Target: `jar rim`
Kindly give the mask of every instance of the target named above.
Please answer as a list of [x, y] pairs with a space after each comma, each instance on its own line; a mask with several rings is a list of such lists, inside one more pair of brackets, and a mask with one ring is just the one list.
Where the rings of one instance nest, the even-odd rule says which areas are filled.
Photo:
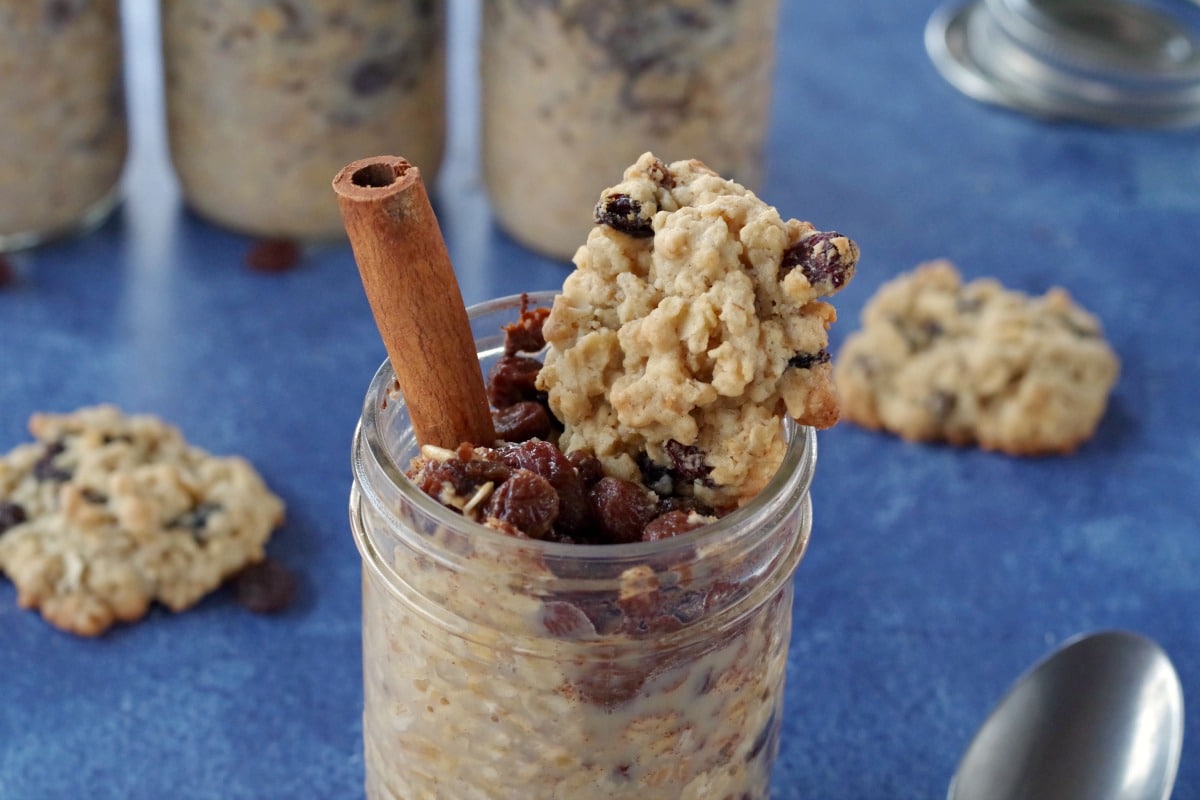
[[[372, 485], [367, 472], [383, 476], [389, 484], [383, 489], [395, 492], [433, 522], [485, 540], [489, 547], [534, 553], [555, 560], [569, 559], [582, 562], [642, 562], [685, 546], [702, 550], [751, 535], [754, 519], [772, 514], [779, 506], [808, 494], [814, 474], [817, 455], [816, 433], [812, 427], [799, 425], [789, 418], [784, 419], [786, 447], [779, 467], [763, 489], [746, 504], [695, 530], [666, 539], [618, 544], [579, 544], [513, 537], [471, 520], [438, 502], [406, 476], [406, 467], [396, 462], [393, 447], [385, 443], [380, 424], [381, 410], [393, 403], [405, 404], [389, 360], [384, 359], [369, 384], [355, 438], [353, 473], [373, 505], [389, 516], [396, 517], [394, 510], [381, 501], [378, 489]], [[552, 290], [500, 297], [467, 307], [468, 318], [475, 319], [524, 306], [550, 305], [558, 293]], [[373, 464], [362, 463], [368, 457]]]

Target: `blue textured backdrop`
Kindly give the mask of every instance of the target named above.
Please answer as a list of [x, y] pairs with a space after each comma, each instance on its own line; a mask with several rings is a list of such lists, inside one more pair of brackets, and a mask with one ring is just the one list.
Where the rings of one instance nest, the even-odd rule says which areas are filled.
[[[838, 343], [880, 281], [925, 259], [949, 256], [970, 277], [991, 275], [1028, 292], [1062, 284], [1102, 319], [1124, 366], [1110, 410], [1095, 439], [1073, 457], [1030, 460], [910, 444], [843, 425], [821, 436], [812, 545], [799, 571], [783, 747], [775, 779], [775, 798], [931, 798], [941, 796], [972, 731], [1015, 676], [1050, 647], [1077, 632], [1106, 627], [1131, 628], [1157, 639], [1174, 658], [1188, 696], [1200, 685], [1200, 538], [1194, 497], [1200, 480], [1200, 426], [1196, 409], [1200, 344], [1200, 140], [1195, 131], [1146, 132], [1046, 123], [978, 105], [945, 85], [923, 54], [922, 29], [934, 3], [784, 2], [766, 198], [784, 212], [854, 236], [864, 252], [859, 275], [839, 299]], [[28, 413], [105, 401], [167, 417], [207, 450], [245, 453], [288, 501], [290, 518], [270, 549], [303, 577], [302, 601], [280, 618], [251, 617], [220, 592], [184, 616], [161, 614], [92, 642], [65, 636], [15, 606], [12, 585], [0, 582], [0, 799], [361, 797], [358, 561], [346, 523], [349, 442], [365, 386], [383, 355], [347, 246], [315, 248], [296, 272], [265, 277], [242, 266], [247, 240], [211, 227], [182, 211], [164, 154], [150, 3], [134, 2], [129, 23], [135, 147], [127, 178], [130, 198], [116, 217], [94, 234], [15, 257], [22, 285], [0, 293], [0, 451], [24, 441]], [[494, 228], [477, 180], [469, 25], [455, 29], [453, 142], [437, 203], [467, 301], [560, 284], [566, 268], [522, 250]], [[1200, 736], [1186, 738], [1176, 798], [1200, 797]], [[451, 3], [457, 23], [470, 22], [469, 3]]]

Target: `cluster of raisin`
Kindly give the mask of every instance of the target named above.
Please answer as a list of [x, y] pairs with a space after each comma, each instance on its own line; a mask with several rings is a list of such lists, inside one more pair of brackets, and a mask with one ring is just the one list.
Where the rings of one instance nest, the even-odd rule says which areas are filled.
[[493, 448], [477, 448], [468, 444], [442, 457], [423, 457], [408, 474], [423, 491], [503, 532], [516, 536], [577, 544], [618, 544], [667, 538], [699, 527], [701, 523], [692, 513], [710, 514], [689, 497], [661, 496], [641, 483], [603, 475], [599, 461], [592, 455], [579, 450], [565, 455], [550, 441], [534, 438]]
[[692, 497], [677, 493], [676, 488], [707, 480], [708, 470], [703, 452], [672, 441], [666, 448], [672, 464], [663, 467], [643, 458], [641, 483], [604, 475], [599, 459], [584, 450], [565, 454], [553, 443], [562, 427], [550, 410], [545, 396], [534, 384], [542, 363], [528, 354], [540, 352], [546, 346], [542, 331], [547, 309], [523, 310], [519, 321], [505, 327], [505, 351], [488, 375], [487, 388], [497, 435], [506, 444], [493, 448], [464, 444], [456, 450], [431, 455], [429, 451], [410, 468], [409, 477], [426, 493], [496, 529], [515, 536], [577, 544], [615, 544], [664, 539], [698, 528], [714, 511], [697, 503]]

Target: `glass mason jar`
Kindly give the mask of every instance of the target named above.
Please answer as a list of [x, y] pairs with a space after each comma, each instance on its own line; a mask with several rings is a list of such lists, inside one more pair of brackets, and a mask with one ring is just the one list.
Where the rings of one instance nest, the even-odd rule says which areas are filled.
[[119, 199], [119, 184], [127, 153], [128, 133], [124, 91], [121, 25], [118, 0], [0, 0], [0, 251], [30, 246], [62, 234], [89, 228], [105, 219]]
[[778, 0], [731, 2], [724, 0], [650, 0], [592, 3], [557, 0], [489, 0], [484, 6], [482, 45], [483, 161], [486, 183], [497, 220], [515, 239], [547, 255], [568, 259], [584, 241], [592, 224], [591, 209], [608, 182], [647, 149], [666, 161], [698, 158], [720, 174], [757, 190], [763, 177], [763, 154], [771, 97]]
[[254, 235], [318, 240], [344, 237], [343, 223], [328, 183], [343, 165], [366, 154], [397, 154], [420, 167], [427, 183], [433, 184], [442, 159], [445, 134], [445, 0], [162, 0], [161, 14], [168, 130], [171, 154], [185, 200], [199, 214], [223, 226]]
[[[574, 800], [662, 797], [696, 800], [766, 799], [778, 744], [792, 601], [792, 575], [806, 548], [811, 525], [810, 486], [816, 456], [814, 432], [791, 425], [785, 462], [768, 487], [748, 505], [699, 530], [675, 538], [627, 545], [573, 545], [510, 537], [466, 520], [421, 491], [402, 474], [418, 450], [391, 367], [385, 361], [369, 386], [353, 446], [352, 529], [363, 560], [364, 747], [368, 798], [570, 798]], [[521, 298], [512, 296], [468, 309], [484, 369], [503, 352], [502, 325], [519, 319]], [[551, 292], [530, 296], [534, 306], [551, 304]]]

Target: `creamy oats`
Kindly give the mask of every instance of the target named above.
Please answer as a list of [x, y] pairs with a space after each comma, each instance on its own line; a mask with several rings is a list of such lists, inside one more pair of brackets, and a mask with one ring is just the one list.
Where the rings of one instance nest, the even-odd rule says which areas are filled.
[[666, 163], [645, 152], [594, 205], [592, 230], [560, 292], [504, 298], [468, 310], [499, 440], [418, 449], [391, 366], [384, 363], [369, 388], [355, 439], [351, 521], [363, 561], [364, 744], [369, 798], [684, 798], [688, 800], [766, 800], [778, 746], [794, 573], [812, 528], [808, 492], [815, 460], [815, 428], [833, 424], [839, 414], [826, 338], [835, 311], [824, 300], [853, 277], [859, 250], [849, 238], [781, 215], [740, 184], [723, 178], [697, 160]]

